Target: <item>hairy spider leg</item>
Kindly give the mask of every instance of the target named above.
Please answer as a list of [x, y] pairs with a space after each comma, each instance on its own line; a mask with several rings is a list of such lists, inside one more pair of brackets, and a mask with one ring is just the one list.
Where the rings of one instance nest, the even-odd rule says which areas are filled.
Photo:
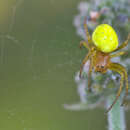
[[123, 101], [121, 105], [122, 106], [126, 103], [126, 99], [128, 95], [128, 88], [129, 90], [128, 81], [128, 75], [126, 70], [125, 69], [124, 67], [125, 80], [126, 86], [126, 93], [124, 97]]
[[128, 53], [124, 51], [120, 51], [122, 52], [118, 52], [114, 54], [110, 55], [110, 58], [117, 57]]
[[115, 51], [119, 50], [127, 46], [130, 39], [130, 33], [129, 33], [127, 38], [126, 41], [123, 42]]
[[84, 64], [87, 62], [91, 54], [91, 52], [89, 52], [85, 57], [80, 67], [80, 72], [79, 76], [81, 79], [81, 76], [83, 69]]
[[[87, 62], [91, 53], [91, 51], [89, 52], [88, 53], [84, 59], [81, 65], [80, 69], [80, 73], [79, 77], [81, 78], [81, 76], [84, 64]], [[80, 48], [83, 46], [88, 49], [90, 50], [90, 46], [88, 45], [86, 41], [81, 41], [80, 44]]]
[[79, 48], [80, 47], [81, 50], [82, 46], [83, 46], [88, 49], [90, 49], [90, 48], [87, 42], [85, 41], [81, 41], [80, 44]]
[[112, 108], [114, 104], [115, 104], [119, 97], [121, 93], [123, 85], [125, 79], [124, 70], [125, 68], [119, 64], [117, 63], [111, 63], [109, 69], [111, 70], [119, 73], [121, 77], [120, 83], [120, 87], [117, 93], [116, 97], [111, 106], [107, 109], [106, 113], [108, 113]]
[[128, 95], [128, 88], [129, 90], [128, 85], [128, 75], [126, 70], [122, 65], [118, 64], [116, 65], [118, 66], [121, 71], [122, 69], [122, 71], [124, 74], [125, 81], [126, 89], [126, 93], [123, 99], [123, 101], [121, 105], [122, 107], [126, 102], [126, 98]]
[[[84, 64], [86, 63], [90, 55], [91, 55], [94, 49], [95, 48], [92, 48], [88, 45], [86, 41], [81, 41], [80, 44], [80, 49], [83, 45], [86, 49], [87, 48], [90, 50], [88, 54], [83, 61], [81, 66], [80, 69], [80, 75], [79, 75], [81, 79], [81, 76]], [[93, 57], [90, 57], [89, 71], [88, 74], [88, 87], [89, 91], [91, 91], [91, 87], [90, 89], [91, 86], [90, 84], [91, 82], [91, 75], [93, 67]], [[89, 54], [90, 52], [91, 54]], [[89, 56], [88, 57], [88, 55], [89, 55]]]
[[88, 89], [91, 93], [91, 75], [93, 67], [93, 57], [90, 57], [89, 72], [88, 73]]
[[87, 21], [87, 16], [84, 20], [84, 27], [88, 41], [89, 45], [90, 44], [92, 40], [88, 30]]

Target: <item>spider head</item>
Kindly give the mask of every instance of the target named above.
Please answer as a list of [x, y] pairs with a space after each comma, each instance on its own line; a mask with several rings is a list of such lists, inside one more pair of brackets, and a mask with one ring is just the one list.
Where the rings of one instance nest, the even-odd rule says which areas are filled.
[[98, 72], [105, 73], [107, 70], [110, 62], [110, 58], [109, 54], [104, 53], [99, 51], [97, 51], [95, 61], [95, 71]]
[[107, 66], [103, 64], [97, 64], [95, 70], [96, 72], [105, 73], [107, 69]]

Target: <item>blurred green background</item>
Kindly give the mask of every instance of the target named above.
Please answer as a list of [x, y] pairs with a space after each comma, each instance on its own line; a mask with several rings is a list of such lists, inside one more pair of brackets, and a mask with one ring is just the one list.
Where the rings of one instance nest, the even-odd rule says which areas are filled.
[[[104, 110], [98, 109], [94, 110], [74, 112], [65, 110], [62, 104], [74, 102], [79, 100], [76, 87], [74, 80], [75, 73], [79, 70], [80, 63], [86, 52], [84, 50], [80, 51], [78, 47], [81, 39], [80, 37], [76, 35], [76, 30], [72, 23], [75, 15], [77, 14], [77, 6], [81, 0], [0, 0], [0, 31], [1, 35], [0, 42], [0, 130], [107, 130], [107, 118], [104, 114]], [[127, 112], [127, 128], [130, 129], [130, 113]]]

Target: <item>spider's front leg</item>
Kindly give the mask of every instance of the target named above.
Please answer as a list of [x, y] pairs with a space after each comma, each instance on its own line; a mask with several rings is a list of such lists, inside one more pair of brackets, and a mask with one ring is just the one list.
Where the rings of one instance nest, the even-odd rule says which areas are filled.
[[84, 27], [85, 31], [88, 41], [89, 45], [90, 44], [92, 43], [92, 39], [89, 33], [87, 23], [87, 16], [84, 20]]
[[106, 112], [109, 112], [118, 99], [121, 93], [124, 81], [126, 82], [126, 94], [123, 101], [122, 106], [125, 102], [125, 100], [128, 94], [128, 78], [126, 70], [123, 66], [117, 63], [110, 63], [109, 69], [111, 70], [119, 73], [121, 77], [120, 83], [120, 87], [117, 94], [115, 99], [112, 104], [108, 109]]
[[87, 18], [85, 18], [84, 21], [84, 28], [86, 35], [86, 36], [88, 40], [88, 42], [84, 41], [81, 41], [80, 44], [80, 48], [83, 46], [88, 49], [90, 49], [92, 44], [92, 39], [89, 33], [87, 23]]
[[80, 67], [80, 72], [79, 76], [81, 79], [81, 75], [83, 70], [84, 64], [88, 61], [91, 54], [91, 52], [89, 52], [85, 57]]
[[[93, 49], [92, 44], [92, 40], [88, 30], [88, 27], [86, 23], [87, 22], [87, 18], [85, 18], [84, 23], [84, 27], [88, 41], [89, 42], [83, 41], [81, 41], [80, 44], [80, 48], [83, 46], [88, 49], [89, 49], [89, 52], [84, 59], [81, 65], [80, 70], [80, 75], [79, 75], [81, 79], [81, 76], [84, 64], [88, 61], [89, 57], [92, 53]], [[90, 66], [90, 68], [91, 68], [91, 67]], [[89, 71], [89, 73], [90, 73], [90, 72]]]
[[85, 41], [81, 41], [79, 46], [81, 50], [82, 46], [90, 50], [90, 48], [89, 44]]
[[128, 88], [129, 90], [128, 83], [128, 76], [127, 71], [124, 67], [119, 64], [120, 70], [122, 70], [123, 74], [124, 72], [124, 77], [126, 88], [126, 92], [122, 103], [121, 106], [125, 105], [127, 96], [128, 96]]
[[90, 86], [91, 79], [91, 75], [93, 67], [94, 59], [93, 57], [95, 57], [95, 53], [94, 48], [92, 48], [84, 59], [82, 63], [80, 68], [80, 72], [79, 76], [81, 79], [81, 76], [83, 69], [85, 63], [89, 60], [90, 60], [88, 74], [88, 90], [91, 91], [91, 87], [90, 89], [91, 85]]
[[88, 74], [88, 90], [91, 91], [90, 84], [91, 78], [91, 74], [93, 67], [93, 61], [91, 56], [91, 52], [90, 51], [84, 59], [82, 63], [80, 68], [80, 72], [79, 76], [81, 79], [81, 76], [85, 62], [86, 63], [89, 59], [90, 61]]
[[93, 67], [93, 57], [91, 55], [89, 67], [88, 78], [88, 89], [91, 93], [91, 75]]

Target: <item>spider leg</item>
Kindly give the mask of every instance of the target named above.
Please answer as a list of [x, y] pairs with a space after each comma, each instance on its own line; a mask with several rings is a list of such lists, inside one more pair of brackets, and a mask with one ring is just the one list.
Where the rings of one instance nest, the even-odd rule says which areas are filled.
[[84, 27], [88, 41], [89, 45], [92, 41], [92, 40], [88, 30], [87, 21], [87, 16], [84, 20]]
[[130, 35], [129, 33], [127, 38], [126, 41], [123, 42], [115, 51], [119, 50], [127, 46], [128, 43], [130, 39]]
[[80, 44], [79, 48], [80, 46], [80, 50], [82, 46], [83, 46], [88, 49], [90, 49], [90, 47], [86, 41], [81, 41]]
[[124, 73], [125, 80], [126, 90], [125, 97], [124, 95], [123, 101], [121, 105], [122, 106], [126, 103], [126, 99], [128, 95], [128, 88], [129, 90], [128, 83], [128, 75], [126, 70], [123, 66], [122, 69], [122, 70]]
[[90, 61], [89, 69], [88, 76], [88, 89], [91, 93], [91, 75], [93, 67], [93, 58], [91, 56]]
[[128, 85], [128, 75], [126, 69], [121, 65], [117, 63], [116, 63], [118, 67], [124, 74], [125, 81], [126, 89], [126, 93], [124, 97], [123, 101], [121, 105], [122, 107], [124, 105], [126, 101], [126, 97], [128, 96], [128, 88], [129, 90]]
[[80, 72], [79, 76], [81, 79], [81, 76], [83, 69], [84, 64], [87, 62], [91, 54], [91, 52], [89, 52], [85, 57], [80, 67]]
[[[113, 71], [117, 72], [121, 75], [120, 86], [120, 87], [117, 93], [116, 97], [111, 106], [107, 109], [106, 113], [110, 111], [112, 108], [114, 104], [115, 104], [119, 97], [121, 93], [124, 81], [124, 79], [125, 81], [127, 77], [125, 78], [125, 74], [123, 73], [126, 73], [127, 75], [125, 68], [119, 64], [117, 63], [111, 63], [109, 69]], [[129, 86], [125, 87], [127, 88]], [[125, 84], [127, 85], [127, 83]], [[128, 81], [128, 80], [127, 79], [127, 81]]]
[[114, 54], [110, 55], [110, 58], [117, 57], [128, 53], [124, 51], [120, 51], [122, 52], [118, 52]]

